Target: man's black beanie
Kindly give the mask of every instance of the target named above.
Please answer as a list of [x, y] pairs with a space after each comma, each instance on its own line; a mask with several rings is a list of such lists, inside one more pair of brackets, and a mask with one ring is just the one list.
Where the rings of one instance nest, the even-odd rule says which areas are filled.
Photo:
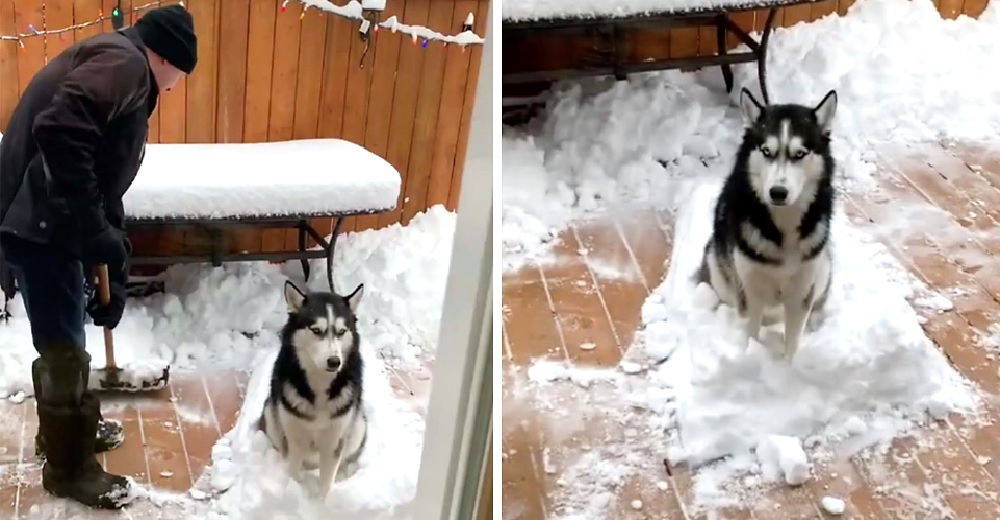
[[151, 50], [165, 59], [172, 65], [188, 75], [193, 71], [197, 62], [197, 40], [194, 30], [194, 23], [193, 18], [188, 11], [179, 5], [171, 5], [151, 10], [141, 17], [135, 24], [135, 28], [144, 44]]

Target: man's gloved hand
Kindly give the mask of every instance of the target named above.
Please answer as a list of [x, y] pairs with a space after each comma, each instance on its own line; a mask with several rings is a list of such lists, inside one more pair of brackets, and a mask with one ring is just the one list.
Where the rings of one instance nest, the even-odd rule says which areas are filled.
[[[112, 236], [116, 234], [121, 238], [119, 244], [123, 253], [117, 263], [103, 262], [95, 257], [88, 257], [89, 262], [84, 262], [88, 273], [93, 272], [91, 266], [104, 263], [108, 266], [110, 302], [106, 305], [101, 304], [99, 289], [94, 285], [93, 295], [88, 302], [86, 310], [93, 320], [96, 326], [105, 326], [112, 330], [119, 324], [124, 312], [127, 296], [127, 286], [129, 275], [129, 257], [133, 251], [131, 243], [123, 233], [110, 226], [108, 229], [113, 230]], [[108, 249], [113, 251], [112, 245], [108, 244]]]
[[102, 305], [100, 298], [99, 291], [95, 291], [87, 305], [86, 310], [93, 320], [94, 325], [114, 329], [119, 324], [124, 312], [126, 304], [127, 292], [126, 287], [122, 284], [115, 282], [109, 282], [110, 294], [110, 302], [106, 305]]
[[91, 236], [84, 238], [81, 242], [81, 255], [86, 264], [107, 264], [110, 272], [121, 271], [126, 262], [129, 252], [126, 247], [125, 233], [109, 225], [101, 231]]

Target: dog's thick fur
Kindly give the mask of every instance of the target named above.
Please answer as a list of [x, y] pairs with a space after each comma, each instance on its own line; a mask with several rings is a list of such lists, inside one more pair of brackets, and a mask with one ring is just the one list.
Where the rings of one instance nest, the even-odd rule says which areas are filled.
[[281, 345], [272, 372], [269, 394], [264, 405], [260, 426], [276, 449], [286, 457], [291, 477], [301, 482], [303, 470], [319, 468], [319, 497], [325, 497], [338, 474], [345, 476], [353, 471], [367, 440], [367, 420], [362, 406], [363, 366], [355, 312], [363, 294], [363, 284], [346, 297], [327, 292], [304, 293], [290, 282], [286, 282], [284, 293], [289, 312], [287, 322], [281, 332]]
[[745, 333], [748, 347], [751, 338], [758, 339], [765, 315], [783, 307], [785, 331], [784, 357], [790, 359], [797, 349], [809, 315], [824, 305], [831, 283], [830, 223], [835, 201], [833, 182], [835, 163], [830, 150], [830, 129], [837, 106], [837, 93], [831, 90], [816, 107], [788, 104], [763, 106], [744, 88], [740, 103], [746, 128], [733, 169], [726, 180], [716, 203], [712, 236], [705, 247], [702, 264], [696, 276], [697, 280], [709, 283], [722, 301], [736, 308], [747, 320]]

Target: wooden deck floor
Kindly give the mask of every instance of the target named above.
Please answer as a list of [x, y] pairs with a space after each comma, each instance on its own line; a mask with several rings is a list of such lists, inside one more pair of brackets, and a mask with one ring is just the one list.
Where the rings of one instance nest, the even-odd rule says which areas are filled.
[[[102, 394], [102, 408], [105, 416], [123, 421], [126, 439], [120, 448], [97, 456], [107, 471], [129, 476], [157, 493], [157, 500], [141, 500], [120, 511], [92, 511], [69, 501], [52, 497], [41, 487], [41, 468], [34, 454], [34, 437], [38, 425], [33, 398], [18, 404], [0, 399], [0, 519], [62, 519], [91, 520], [129, 519], [190, 519], [181, 501], [171, 500], [172, 496], [191, 500], [186, 494], [211, 462], [212, 449], [217, 440], [235, 426], [246, 392], [249, 374], [241, 370], [208, 370], [200, 372], [173, 372], [168, 388], [143, 394]], [[419, 413], [424, 413], [429, 391], [429, 371], [418, 372], [393, 371], [390, 382], [399, 397], [412, 403]]]
[[[630, 425], [603, 422], [574, 405], [587, 391], [578, 385], [556, 381], [547, 387], [545, 400], [518, 388], [526, 368], [539, 359], [559, 360], [574, 366], [615, 367], [635, 335], [644, 298], [662, 281], [671, 252], [671, 215], [652, 211], [637, 211], [574, 224], [563, 236], [551, 260], [503, 275], [503, 363], [502, 500], [505, 519], [541, 520], [560, 517], [559, 491], [574, 487], [585, 492], [596, 485], [561, 473], [565, 465], [550, 464], [553, 457], [563, 461], [583, 458], [593, 444], [629, 444]], [[847, 195], [844, 207], [854, 223], [871, 231], [913, 274], [934, 289], [947, 292], [955, 307], [949, 312], [923, 312], [925, 331], [962, 374], [993, 395], [1000, 394], [1000, 345], [983, 338], [1000, 331], [1000, 173], [1000, 143], [931, 143], [919, 146], [885, 146], [878, 151], [880, 189]], [[824, 495], [835, 495], [847, 501], [846, 519], [944, 518], [942, 511], [919, 497], [934, 494], [961, 519], [1000, 519], [1000, 405], [990, 402], [988, 412], [993, 424], [976, 427], [952, 417], [945, 428], [930, 430], [931, 448], [907, 438], [896, 440], [889, 453], [877, 458], [854, 457], [815, 468], [817, 475], [801, 488], [776, 487], [750, 508], [726, 510], [703, 518], [772, 519], [823, 518], [817, 504]], [[611, 484], [615, 498], [605, 518], [686, 519], [693, 481], [683, 470], [668, 475], [662, 465], [664, 453], [644, 453], [646, 462], [639, 474]], [[906, 216], [918, 213], [926, 225], [910, 226]], [[636, 498], [643, 502], [638, 510], [629, 506]], [[666, 492], [656, 486], [666, 482]]]

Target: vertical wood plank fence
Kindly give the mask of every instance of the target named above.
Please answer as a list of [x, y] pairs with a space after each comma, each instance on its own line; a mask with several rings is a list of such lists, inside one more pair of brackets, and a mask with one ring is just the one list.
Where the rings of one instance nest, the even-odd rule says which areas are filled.
[[[438, 203], [456, 209], [482, 48], [431, 43], [425, 48], [404, 35], [381, 31], [369, 46], [359, 38], [359, 22], [309, 9], [302, 17], [303, 4], [291, 1], [283, 12], [280, 0], [186, 0], [185, 5], [194, 17], [199, 40], [199, 63], [195, 72], [172, 91], [162, 96], [150, 121], [150, 143], [260, 142], [323, 137], [342, 138], [360, 144], [390, 162], [402, 175], [402, 187], [396, 210], [385, 214], [352, 218], [345, 222], [344, 231], [360, 230], [407, 222], [416, 214]], [[132, 25], [145, 11], [134, 12], [150, 0], [0, 0], [0, 35], [66, 27], [106, 17], [103, 22], [58, 36], [40, 36], [17, 41], [0, 41], [0, 133], [5, 127], [19, 96], [36, 71], [68, 45], [98, 33], [112, 31], [111, 12], [119, 4], [125, 14], [125, 25]], [[469, 12], [475, 17], [474, 32], [484, 35], [489, 0], [388, 0], [382, 20], [394, 15], [403, 23], [424, 25], [446, 34], [459, 33]], [[181, 230], [132, 237], [138, 254], [189, 254], [204, 247], [204, 240], [194, 232]], [[274, 251], [297, 246], [296, 231], [249, 230], [234, 232], [226, 248], [231, 251]], [[328, 218], [312, 222], [320, 230], [331, 229]]]

